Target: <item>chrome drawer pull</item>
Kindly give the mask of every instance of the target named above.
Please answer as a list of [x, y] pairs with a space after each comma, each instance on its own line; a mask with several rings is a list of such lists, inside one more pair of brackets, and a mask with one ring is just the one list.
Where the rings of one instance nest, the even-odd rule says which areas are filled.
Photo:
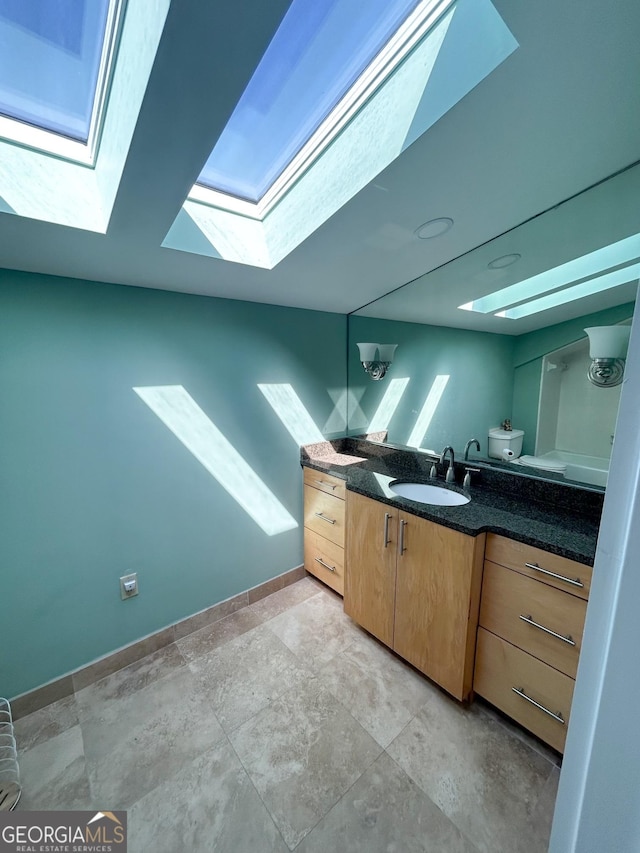
[[526, 616], [521, 614], [519, 618], [523, 621], [568, 644], [572, 646], [576, 646], [576, 643], [569, 634], [569, 636], [561, 635], [546, 627], [534, 621], [530, 615]]
[[561, 712], [554, 713], [527, 695], [522, 688], [512, 687], [512, 691], [554, 719], [558, 722], [564, 725], [565, 724], [565, 720]]
[[327, 569], [332, 572], [336, 572], [336, 568], [334, 565], [333, 567], [329, 565], [320, 558], [316, 556], [315, 561], [317, 562]]
[[408, 522], [401, 518], [400, 523], [400, 531], [398, 551], [399, 555], [402, 556], [406, 549], [404, 541], [405, 527], [407, 526]]
[[316, 511], [315, 516], [320, 518], [325, 521], [333, 525], [334, 524], [336, 523], [336, 520], [330, 518], [326, 516], [322, 513], [321, 512], [317, 512]]
[[334, 484], [326, 481], [321, 480], [317, 480], [317, 484], [327, 486], [333, 489], [337, 488], [338, 484]]
[[384, 530], [384, 548], [388, 547], [389, 541], [389, 521], [391, 517], [391, 513], [385, 513]]
[[536, 564], [530, 563], [525, 563], [526, 567], [534, 570], [546, 575], [576, 586], [583, 588], [584, 585], [579, 578], [573, 579], [553, 572], [545, 569]]

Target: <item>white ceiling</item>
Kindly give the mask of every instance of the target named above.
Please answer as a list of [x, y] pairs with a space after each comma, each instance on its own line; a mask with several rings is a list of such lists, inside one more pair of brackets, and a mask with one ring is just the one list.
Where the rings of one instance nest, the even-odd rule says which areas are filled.
[[[640, 4], [635, 0], [617, 0], [613, 5], [587, 0], [496, 0], [494, 4], [521, 47], [363, 190], [276, 267], [270, 271], [160, 247], [285, 9], [286, 0], [237, 0], [232, 4], [174, 1], [169, 11], [106, 236], [0, 212], [0, 267], [335, 312], [348, 313], [466, 253], [639, 160]], [[489, 330], [519, 333], [588, 312], [577, 304]], [[436, 311], [424, 311], [420, 321], [459, 326], [477, 323], [477, 315], [456, 311], [453, 304]], [[417, 240], [413, 231], [426, 220], [443, 216], [454, 218], [455, 226], [440, 239]], [[472, 276], [456, 290], [455, 305], [481, 296]], [[620, 288], [609, 293], [606, 304], [620, 304], [631, 297]], [[526, 259], [526, 241], [518, 250]]]

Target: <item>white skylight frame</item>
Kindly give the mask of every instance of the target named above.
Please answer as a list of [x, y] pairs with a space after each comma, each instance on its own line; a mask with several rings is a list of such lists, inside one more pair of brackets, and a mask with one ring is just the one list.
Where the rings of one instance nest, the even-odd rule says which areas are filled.
[[457, 0], [423, 0], [406, 19], [305, 144], [257, 203], [251, 202], [195, 183], [188, 196], [189, 200], [254, 219], [262, 221], [302, 176], [315, 163], [334, 140], [436, 23]]
[[0, 115], [0, 139], [23, 147], [55, 156], [81, 165], [90, 166], [94, 165], [103, 124], [110, 83], [126, 4], [127, 0], [110, 0], [109, 4], [96, 87], [90, 123], [89, 135], [86, 143], [5, 115]]

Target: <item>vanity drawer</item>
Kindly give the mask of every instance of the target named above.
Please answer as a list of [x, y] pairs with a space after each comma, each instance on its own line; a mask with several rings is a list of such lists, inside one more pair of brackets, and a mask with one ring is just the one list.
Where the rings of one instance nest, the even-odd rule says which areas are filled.
[[[475, 691], [557, 750], [563, 753], [574, 686], [572, 679], [482, 628], [479, 628], [478, 636], [474, 683]], [[532, 701], [514, 691], [519, 691]], [[533, 702], [543, 707], [539, 708]]]
[[344, 548], [345, 514], [345, 502], [339, 498], [309, 486], [304, 485], [304, 526]]
[[345, 499], [346, 481], [329, 474], [327, 474], [317, 470], [304, 467], [304, 484], [311, 486], [334, 496]]
[[485, 628], [575, 679], [586, 613], [586, 601], [504, 567], [485, 560], [480, 616], [480, 625]]
[[306, 570], [317, 577], [341, 595], [344, 595], [344, 550], [338, 545], [310, 530], [305, 530], [304, 543], [304, 564]]
[[514, 540], [491, 533], [487, 535], [485, 555], [486, 560], [502, 565], [554, 587], [568, 592], [583, 599], [588, 599], [592, 573], [591, 567]]

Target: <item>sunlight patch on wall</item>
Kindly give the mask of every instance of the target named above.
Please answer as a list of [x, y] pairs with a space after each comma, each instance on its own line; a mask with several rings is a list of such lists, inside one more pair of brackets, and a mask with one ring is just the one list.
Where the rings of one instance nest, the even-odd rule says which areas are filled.
[[181, 385], [171, 386], [134, 387], [133, 390], [242, 508], [261, 528], [265, 533], [271, 536], [296, 528], [298, 524], [295, 520]]
[[306, 444], [316, 443], [324, 441], [324, 437], [290, 384], [258, 384], [258, 387], [298, 446]]
[[333, 403], [333, 409], [324, 425], [323, 430], [324, 435], [329, 435], [338, 433], [343, 434], [347, 431], [348, 407], [348, 397], [347, 388], [342, 388], [326, 389]]
[[408, 446], [414, 447], [418, 447], [422, 444], [449, 380], [451, 375], [438, 375], [434, 380], [415, 425], [407, 442]]
[[399, 404], [401, 398], [410, 380], [409, 378], [394, 378], [389, 383], [377, 409], [370, 422], [368, 428], [368, 432], [372, 433], [387, 430], [390, 422]]

